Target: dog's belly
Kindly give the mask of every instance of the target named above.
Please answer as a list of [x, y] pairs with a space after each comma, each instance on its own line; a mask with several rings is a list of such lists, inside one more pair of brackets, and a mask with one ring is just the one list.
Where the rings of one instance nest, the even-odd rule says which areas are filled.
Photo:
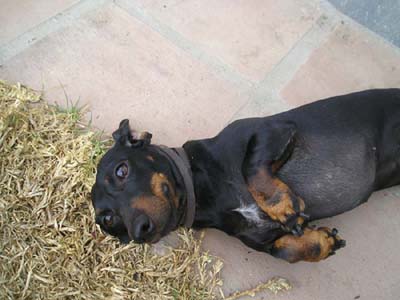
[[[376, 172], [376, 147], [363, 137], [355, 136], [335, 141], [334, 137], [306, 137], [306, 141], [296, 147], [291, 157], [284, 165], [277, 175], [290, 186], [295, 193], [304, 199], [306, 205], [305, 212], [310, 215], [312, 220], [337, 215], [349, 210], [366, 201], [373, 191]], [[328, 145], [335, 145], [334, 147]]]

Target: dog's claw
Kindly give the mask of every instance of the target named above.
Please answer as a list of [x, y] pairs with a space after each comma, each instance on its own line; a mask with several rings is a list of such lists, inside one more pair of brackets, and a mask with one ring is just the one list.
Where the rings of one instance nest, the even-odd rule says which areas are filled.
[[340, 237], [338, 234], [338, 230], [335, 228], [331, 229], [324, 227], [325, 228], [321, 228], [328, 234], [329, 237], [333, 238], [334, 242], [334, 247], [333, 245], [332, 251], [333, 251], [337, 250], [346, 246], [346, 241], [340, 238]]
[[301, 226], [302, 225], [296, 224], [292, 230], [291, 233], [292, 231], [293, 235], [298, 236], [300, 236], [304, 234], [304, 232]]
[[339, 248], [342, 248], [346, 246], [346, 240], [339, 240], [338, 243]]
[[286, 225], [287, 232], [290, 232], [296, 236], [302, 236], [304, 232], [303, 230], [306, 226], [307, 222], [310, 218], [310, 216], [302, 212], [300, 212], [293, 215], [287, 220]]
[[331, 234], [334, 238], [338, 233], [338, 230], [335, 228], [333, 228], [331, 232]]
[[304, 221], [299, 218], [298, 215], [292, 215], [287, 221], [284, 225], [283, 227], [285, 231], [291, 233], [296, 236], [302, 236], [304, 232], [303, 231], [304, 225], [305, 225]]

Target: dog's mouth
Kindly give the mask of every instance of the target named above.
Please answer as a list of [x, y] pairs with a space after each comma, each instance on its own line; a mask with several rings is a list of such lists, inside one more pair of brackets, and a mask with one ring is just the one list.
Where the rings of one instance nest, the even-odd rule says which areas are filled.
[[137, 244], [154, 244], [158, 242], [159, 242], [162, 237], [160, 233], [154, 233], [154, 235], [141, 239], [135, 239], [131, 237], [128, 234], [128, 240], [119, 238], [119, 240], [123, 243], [128, 243], [132, 241]]
[[151, 244], [157, 243], [161, 238], [169, 234], [180, 226], [181, 218], [181, 210], [175, 208], [171, 201], [169, 205], [162, 210], [151, 210], [150, 213], [143, 210], [133, 210], [132, 212], [122, 211], [122, 212], [117, 209], [101, 210], [94, 205], [96, 212], [95, 220], [100, 227], [103, 233], [118, 238], [123, 245], [132, 242], [140, 244], [146, 243]]
[[152, 237], [152, 238], [147, 241], [145, 241], [145, 243], [154, 244], [160, 241], [162, 237], [161, 234], [157, 233]]

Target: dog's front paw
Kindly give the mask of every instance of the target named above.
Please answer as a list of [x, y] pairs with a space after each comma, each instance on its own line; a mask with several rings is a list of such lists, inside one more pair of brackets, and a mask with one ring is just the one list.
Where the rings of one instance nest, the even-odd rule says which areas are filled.
[[267, 184], [262, 184], [257, 180], [249, 185], [249, 190], [260, 209], [267, 214], [269, 218], [281, 224], [282, 229], [288, 233], [292, 233], [297, 236], [301, 236], [303, 233], [303, 229], [307, 223], [309, 216], [304, 213], [305, 205], [304, 200], [294, 194], [287, 185], [278, 179], [267, 179]]
[[338, 236], [336, 229], [330, 229], [325, 227], [321, 227], [317, 229], [310, 227], [306, 227], [302, 236], [296, 236], [292, 234], [287, 234], [276, 240], [269, 252], [276, 257], [284, 259], [292, 263], [304, 260], [302, 261], [316, 262], [325, 259], [334, 254], [336, 250], [345, 246], [345, 241]]
[[334, 255], [338, 249], [342, 248], [346, 246], [346, 241], [339, 236], [338, 234], [338, 230], [335, 228], [331, 229], [326, 227], [319, 227], [318, 230], [326, 232], [327, 236], [327, 240], [328, 239], [331, 246], [330, 245], [330, 249], [329, 256]]
[[300, 236], [304, 234], [303, 228], [304, 228], [308, 221], [310, 217], [306, 214], [303, 212], [296, 212], [291, 215], [287, 216], [286, 219], [285, 223], [283, 223], [282, 228], [287, 232], [289, 232], [296, 236]]
[[[304, 201], [299, 197], [295, 195], [289, 190], [274, 196], [266, 202], [270, 204], [269, 214], [274, 220], [279, 221], [282, 225], [282, 227], [286, 232], [294, 234], [296, 236], [300, 236], [304, 233], [303, 229], [304, 229], [310, 217], [304, 213], [305, 205]], [[275, 199], [279, 199], [278, 201]]]

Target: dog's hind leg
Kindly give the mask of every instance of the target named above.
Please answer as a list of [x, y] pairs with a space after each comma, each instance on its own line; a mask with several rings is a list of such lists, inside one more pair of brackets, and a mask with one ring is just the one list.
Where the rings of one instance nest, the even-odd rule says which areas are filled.
[[326, 258], [334, 254], [336, 250], [345, 246], [345, 240], [341, 239], [337, 234], [337, 230], [324, 227], [317, 228], [319, 229], [305, 228], [304, 233], [301, 237], [288, 234], [283, 236], [275, 241], [272, 247], [269, 251], [270, 254], [278, 258], [280, 258], [292, 263], [300, 261], [317, 262]]
[[297, 235], [301, 235], [303, 226], [307, 218], [304, 213], [305, 205], [303, 200], [292, 192], [290, 188], [282, 181], [274, 175], [290, 156], [294, 146], [296, 127], [293, 123], [274, 122], [266, 124], [252, 136], [248, 143], [246, 155], [243, 165], [243, 172], [247, 185], [249, 191], [260, 208], [274, 221], [280, 222], [283, 228], [288, 232], [292, 232]]

